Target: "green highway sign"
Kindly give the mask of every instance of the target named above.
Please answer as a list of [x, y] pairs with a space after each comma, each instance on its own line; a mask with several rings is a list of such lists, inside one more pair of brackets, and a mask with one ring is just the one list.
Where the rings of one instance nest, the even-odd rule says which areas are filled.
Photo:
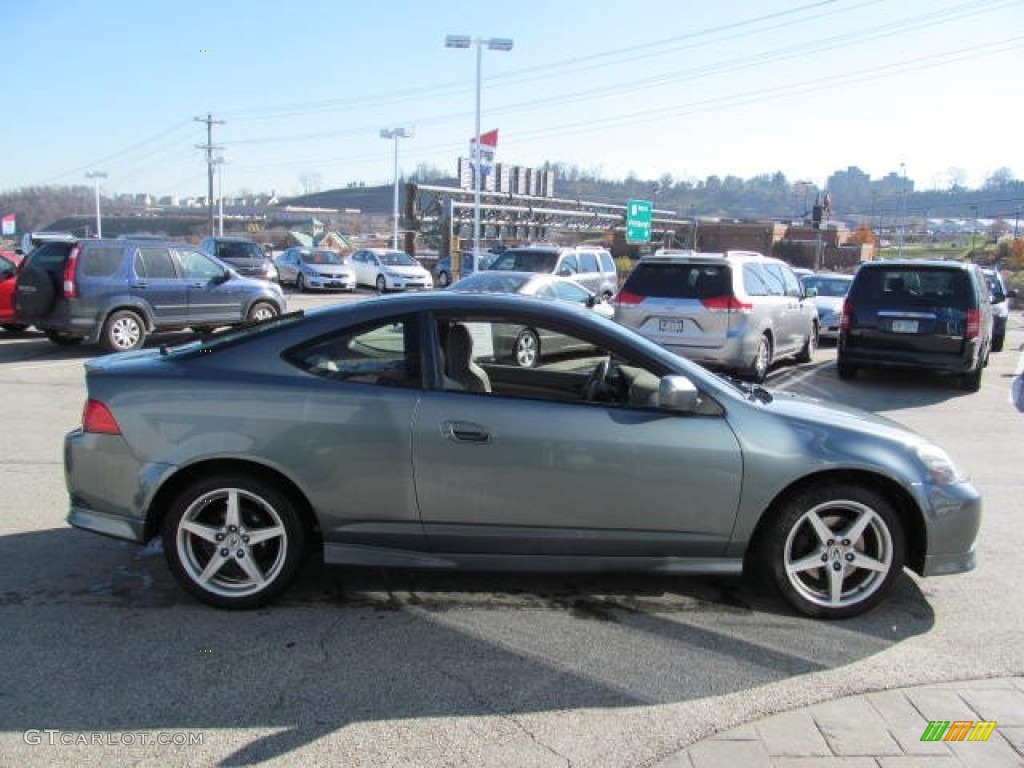
[[626, 229], [626, 243], [635, 244], [650, 243], [651, 237], [652, 211], [653, 207], [651, 201], [631, 200], [627, 202]]

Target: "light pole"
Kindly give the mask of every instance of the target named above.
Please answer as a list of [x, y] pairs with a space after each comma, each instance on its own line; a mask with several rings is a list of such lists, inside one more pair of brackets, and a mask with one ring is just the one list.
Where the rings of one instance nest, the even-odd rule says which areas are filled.
[[972, 258], [976, 245], [976, 236], [978, 229], [978, 205], [971, 205], [970, 208], [973, 214], [973, 219], [971, 249]]
[[[474, 214], [473, 245], [474, 257], [479, 252], [480, 242], [480, 208], [481, 186], [480, 151], [481, 123], [481, 89], [482, 51], [485, 46], [488, 50], [507, 51], [512, 49], [514, 40], [506, 38], [476, 38], [466, 35], [448, 35], [445, 39], [445, 47], [466, 49], [475, 44], [477, 50], [476, 61], [475, 140], [473, 146], [474, 192]], [[452, 258], [453, 269], [459, 264], [459, 260]]]
[[101, 219], [99, 180], [107, 178], [107, 172], [95, 171], [86, 173], [86, 178], [94, 180], [95, 196], [95, 211], [97, 238], [102, 238]]
[[905, 234], [906, 218], [906, 168], [905, 163], [901, 162], [900, 164], [902, 180], [901, 185], [901, 208], [900, 221], [898, 233], [898, 257], [902, 257]]
[[218, 236], [223, 237], [224, 233], [223, 193], [222, 176], [223, 178], [223, 166], [226, 162], [224, 156], [219, 156], [211, 160], [211, 164], [216, 166], [217, 178], [218, 223]]
[[399, 250], [399, 186], [398, 161], [399, 139], [413, 137], [413, 129], [403, 127], [402, 128], [386, 129], [380, 129], [380, 137], [386, 139], [394, 139], [394, 178], [393, 201], [393, 246], [394, 250]]

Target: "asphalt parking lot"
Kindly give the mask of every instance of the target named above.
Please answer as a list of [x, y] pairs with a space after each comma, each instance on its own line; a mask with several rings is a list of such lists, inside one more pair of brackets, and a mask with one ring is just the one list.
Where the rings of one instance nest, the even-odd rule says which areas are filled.
[[[0, 521], [0, 765], [180, 765], [510, 766], [653, 766], [695, 740], [769, 713], [853, 693], [929, 682], [1024, 673], [1024, 589], [1015, 557], [1024, 545], [1020, 439], [1024, 414], [1024, 321], [1013, 312], [1005, 351], [993, 356], [979, 393], [966, 394], [951, 381], [903, 374], [868, 373], [851, 382], [838, 381], [830, 346], [807, 366], [778, 366], [768, 385], [864, 407], [904, 423], [943, 445], [986, 497], [977, 571], [965, 575], [925, 580], [905, 575], [888, 603], [864, 617], [837, 623], [812, 622], [790, 614], [781, 603], [736, 579], [603, 576], [587, 577], [364, 571], [310, 566], [296, 587], [271, 608], [245, 613], [219, 612], [195, 603], [174, 585], [159, 552], [73, 530], [64, 523], [66, 507], [60, 451], [62, 435], [78, 423], [84, 394], [81, 363], [97, 350], [56, 348], [37, 334], [0, 335], [0, 390], [3, 394]], [[292, 310], [361, 297], [289, 295]]]

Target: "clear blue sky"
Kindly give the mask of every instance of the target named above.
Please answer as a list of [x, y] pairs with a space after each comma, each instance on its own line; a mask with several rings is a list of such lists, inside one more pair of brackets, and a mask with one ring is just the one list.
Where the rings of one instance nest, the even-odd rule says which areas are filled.
[[821, 185], [833, 171], [855, 165], [876, 178], [904, 169], [918, 189], [947, 188], [954, 177], [974, 188], [999, 167], [1024, 174], [1019, 77], [1024, 68], [1024, 0], [645, 0], [549, 0], [412, 2], [178, 0], [167, 3], [109, 0], [2, 0], [7, 109], [1, 190], [40, 184], [87, 184], [86, 171], [106, 171], [103, 193], [206, 194], [205, 126], [193, 118], [211, 113], [226, 123], [215, 126], [214, 143], [225, 146], [224, 193], [274, 190], [281, 196], [299, 193], [304, 175], [317, 177], [323, 190], [358, 182], [391, 183], [394, 144], [379, 137], [380, 128], [414, 126], [414, 138], [400, 140], [399, 165], [404, 172], [426, 164], [453, 172], [474, 131], [476, 51], [444, 48], [446, 34], [513, 38], [513, 51], [483, 51], [482, 130], [500, 129], [496, 160], [526, 166], [562, 161], [609, 178], [752, 176], [776, 171]]

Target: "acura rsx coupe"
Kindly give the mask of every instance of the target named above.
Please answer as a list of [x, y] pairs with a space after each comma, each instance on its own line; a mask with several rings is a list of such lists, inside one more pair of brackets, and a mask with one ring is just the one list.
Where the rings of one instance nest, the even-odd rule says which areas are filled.
[[[312, 547], [330, 564], [414, 568], [545, 571], [643, 571], [670, 574], [750, 574], [773, 585], [799, 613], [837, 619], [863, 613], [881, 600], [905, 566], [924, 577], [973, 569], [981, 506], [979, 495], [939, 447], [894, 422], [863, 412], [722, 378], [583, 308], [529, 297], [445, 292], [388, 296], [279, 318], [187, 344], [104, 356], [85, 363], [87, 394], [81, 427], [66, 435], [64, 457], [72, 526], [144, 544], [161, 535], [169, 567], [182, 587], [200, 600], [224, 608], [248, 608], [267, 603], [287, 589]], [[568, 336], [572, 351], [526, 368], [496, 353], [494, 341], [505, 324]]]

